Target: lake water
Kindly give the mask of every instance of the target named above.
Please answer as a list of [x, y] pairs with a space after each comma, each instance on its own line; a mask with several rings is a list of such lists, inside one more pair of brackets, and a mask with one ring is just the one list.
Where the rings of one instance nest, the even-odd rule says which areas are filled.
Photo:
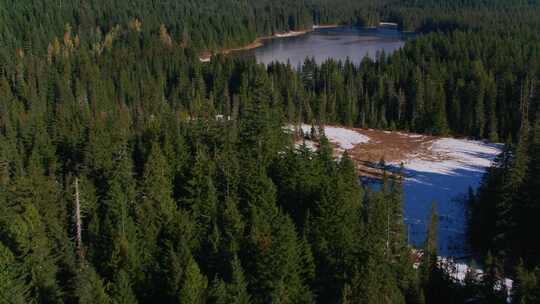
[[319, 29], [301, 36], [272, 39], [264, 42], [264, 46], [244, 52], [250, 55], [254, 55], [259, 63], [267, 64], [276, 61], [284, 63], [290, 62], [293, 67], [297, 67], [303, 63], [306, 57], [314, 58], [317, 63], [321, 63], [330, 58], [337, 60], [344, 60], [348, 59], [357, 64], [366, 56], [374, 59], [378, 51], [383, 51], [387, 54], [391, 53], [399, 49], [404, 45], [405, 35], [394, 28], [367, 28], [341, 27], [343, 28], [323, 29]]

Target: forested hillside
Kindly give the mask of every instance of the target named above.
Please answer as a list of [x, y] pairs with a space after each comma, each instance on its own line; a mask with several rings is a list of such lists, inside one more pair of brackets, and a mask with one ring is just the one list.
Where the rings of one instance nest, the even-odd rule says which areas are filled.
[[223, 0], [217, 1], [205, 0], [201, 1], [185, 0], [180, 1], [172, 0], [150, 1], [139, 0], [129, 1], [111, 1], [99, 0], [77, 1], [26, 1], [7, 0], [0, 3], [0, 40], [4, 46], [23, 48], [38, 51], [46, 49], [48, 43], [55, 37], [63, 35], [67, 23], [83, 37], [83, 42], [91, 44], [93, 39], [97, 39], [118, 25], [123, 25], [133, 22], [143, 24], [141, 28], [146, 35], [157, 32], [162, 24], [166, 25], [174, 41], [181, 41], [183, 45], [198, 49], [237, 46], [251, 42], [257, 36], [269, 35], [275, 32], [309, 28], [314, 24], [325, 23], [352, 23], [376, 25], [379, 19], [373, 16], [369, 21], [367, 16], [374, 15], [375, 2], [371, 0], [354, 1], [342, 0], [335, 1], [319, 0], [281, 0], [277, 1], [263, 0], [251, 1]]
[[[2, 129], [1, 146], [2, 182], [1, 205], [2, 269], [3, 295], [9, 302], [24, 303], [31, 299], [46, 303], [72, 302], [91, 303], [179, 302], [184, 303], [265, 303], [270, 301], [299, 302], [373, 301], [383, 291], [392, 303], [422, 298], [420, 282], [428, 282], [427, 275], [415, 274], [403, 229], [399, 181], [388, 182], [388, 190], [380, 193], [364, 193], [358, 186], [353, 163], [346, 157], [337, 164], [327, 143], [315, 155], [306, 148], [293, 150], [291, 138], [282, 132], [281, 101], [264, 68], [253, 63], [226, 61], [203, 67], [196, 59], [186, 57], [181, 49], [167, 48], [158, 40], [139, 49], [122, 42], [98, 55], [70, 49], [48, 62], [23, 58], [18, 65], [22, 76], [15, 86], [2, 76]], [[76, 202], [81, 206], [82, 238], [76, 238]], [[215, 120], [222, 107], [231, 107], [231, 119]], [[231, 99], [217, 88], [230, 86]]]
[[[516, 278], [515, 297], [526, 303], [538, 302], [538, 254], [535, 218], [539, 213], [536, 192], [539, 123], [536, 116], [540, 99], [540, 9], [536, 1], [238, 1], [227, 0], [213, 1], [5, 1], [0, 2], [0, 303], [461, 303], [476, 296], [482, 303], [506, 303], [506, 297], [498, 281], [505, 276]], [[472, 194], [471, 234], [473, 246], [485, 260], [486, 274], [478, 281], [456, 282], [437, 262], [437, 219], [435, 207], [422, 255], [408, 246], [402, 212], [402, 189], [400, 177], [385, 178], [381, 192], [360, 188], [353, 161], [346, 155], [335, 161], [330, 144], [322, 137], [320, 149], [314, 153], [305, 146], [295, 148], [293, 136], [283, 129], [284, 124], [300, 122], [415, 131], [432, 134], [449, 134], [509, 142], [507, 149], [477, 195]], [[376, 25], [379, 20], [397, 21], [403, 29], [420, 31], [418, 36], [393, 55], [380, 54], [375, 62], [367, 58], [360, 66], [331, 60], [318, 66], [308, 59], [300, 71], [283, 64], [257, 65], [253, 59], [219, 55], [202, 64], [197, 55], [203, 50], [242, 45], [258, 36], [325, 23]]]
[[535, 124], [525, 121], [520, 131], [517, 143], [508, 145], [495, 164], [487, 174], [477, 195], [471, 197], [472, 208], [470, 221], [471, 239], [473, 247], [479, 255], [483, 256], [490, 260], [495, 271], [499, 273], [510, 272], [516, 277], [515, 283], [518, 288], [515, 296], [517, 303], [535, 303], [540, 301], [540, 238], [537, 232], [540, 227], [537, 217], [540, 213], [539, 194], [540, 166], [540, 119]]

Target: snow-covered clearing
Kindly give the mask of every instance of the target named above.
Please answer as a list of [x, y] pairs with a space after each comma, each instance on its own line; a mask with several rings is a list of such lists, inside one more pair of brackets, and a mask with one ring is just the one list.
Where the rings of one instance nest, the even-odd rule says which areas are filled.
[[[330, 142], [338, 146], [338, 149], [342, 150], [349, 150], [353, 148], [357, 145], [362, 143], [366, 143], [370, 140], [368, 136], [363, 135], [356, 131], [341, 127], [325, 126], [324, 131], [325, 135]], [[303, 134], [310, 134], [311, 132], [312, 126], [307, 124], [302, 124], [301, 126]], [[294, 130], [293, 126], [289, 125], [286, 129]]]
[[329, 141], [338, 145], [343, 149], [348, 150], [352, 149], [355, 145], [368, 142], [369, 138], [366, 136], [359, 133], [355, 131], [343, 128], [327, 126], [324, 128], [325, 134]]
[[[371, 180], [377, 179], [378, 170], [369, 165], [377, 164], [382, 158], [386, 160], [392, 171], [396, 170], [402, 162], [404, 166], [404, 213], [409, 243], [420, 248], [424, 242], [432, 205], [435, 204], [438, 217], [438, 247], [440, 256], [461, 258], [469, 255], [466, 239], [466, 199], [470, 189], [477, 189], [486, 170], [501, 151], [502, 145], [466, 139], [444, 138], [401, 132], [394, 132], [366, 129], [355, 129], [332, 126], [324, 126], [324, 133], [334, 147], [335, 155], [338, 159], [343, 151], [347, 150], [357, 164], [359, 174]], [[302, 124], [302, 132], [307, 135], [306, 144], [312, 151], [317, 149], [318, 143], [308, 139], [312, 129], [311, 125]], [[293, 131], [295, 127], [289, 124], [286, 129]], [[302, 143], [303, 139], [299, 139], [297, 146]]]
[[[405, 220], [408, 227], [408, 237], [411, 244], [421, 246], [424, 241], [432, 204], [435, 203], [439, 221], [439, 255], [444, 256], [462, 257], [468, 255], [468, 251], [466, 247], [466, 199], [470, 187], [473, 191], [478, 187], [483, 175], [494, 159], [501, 151], [501, 145], [463, 139], [441, 138], [433, 140], [429, 153], [413, 154], [407, 156], [403, 162], [405, 171], [404, 191], [405, 203], [404, 208]], [[397, 166], [402, 162], [395, 162], [391, 164]]]

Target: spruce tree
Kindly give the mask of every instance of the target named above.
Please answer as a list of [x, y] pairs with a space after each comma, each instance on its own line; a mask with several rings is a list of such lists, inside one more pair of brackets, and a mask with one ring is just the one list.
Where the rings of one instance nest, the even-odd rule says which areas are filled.
[[181, 303], [188, 303], [201, 304], [206, 302], [206, 298], [207, 280], [205, 276], [201, 273], [199, 268], [197, 264], [193, 258], [189, 257], [185, 266], [182, 285], [178, 297], [178, 301]]
[[0, 287], [0, 299], [6, 303], [21, 304], [29, 302], [28, 293], [29, 289], [24, 280], [24, 276], [20, 269], [20, 264], [15, 259], [14, 255], [7, 247], [0, 243]]
[[101, 304], [105, 304], [112, 303], [108, 295], [107, 295], [103, 281], [95, 271], [90, 265], [84, 264], [79, 270], [76, 276], [75, 281], [75, 294], [77, 298], [79, 303], [84, 304], [96, 303]]

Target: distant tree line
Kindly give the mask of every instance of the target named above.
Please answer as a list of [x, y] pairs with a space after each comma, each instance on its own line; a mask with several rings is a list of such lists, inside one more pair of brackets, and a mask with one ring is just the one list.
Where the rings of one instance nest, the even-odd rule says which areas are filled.
[[325, 23], [348, 23], [376, 25], [378, 18], [372, 17], [369, 22], [366, 16], [375, 15], [376, 6], [369, 0], [351, 2], [346, 0], [331, 1], [325, 0], [282, 0], [274, 1], [266, 0], [246, 1], [224, 0], [217, 1], [171, 0], [149, 1], [142, 0], [126, 1], [114, 1], [96, 0], [74, 1], [57, 0], [53, 1], [6, 0], [0, 3], [0, 42], [4, 49], [22, 48], [29, 52], [42, 52], [53, 38], [63, 34], [67, 23], [83, 38], [84, 43], [91, 43], [118, 25], [130, 22], [140, 23], [145, 36], [159, 31], [161, 25], [165, 25], [174, 41], [199, 50], [243, 45], [251, 42], [258, 36], [266, 36], [278, 32], [311, 28], [312, 24]]
[[534, 22], [537, 26], [538, 1], [506, 0], [490, 1], [475, 0], [463, 1], [441, 0], [379, 0], [279, 0], [275, 1], [265, 0], [242, 1], [228, 0], [213, 1], [209, 0], [112, 1], [98, 0], [73, 1], [59, 0], [52, 1], [40, 0], [6, 0], [0, 3], [0, 42], [2, 46], [1, 61], [7, 60], [11, 54], [6, 50], [23, 49], [27, 52], [42, 53], [53, 38], [62, 36], [68, 24], [82, 39], [83, 43], [92, 44], [118, 25], [133, 24], [142, 30], [145, 35], [159, 32], [162, 25], [166, 27], [172, 39], [185, 47], [206, 50], [244, 45], [251, 42], [258, 36], [265, 36], [278, 32], [311, 28], [313, 24], [346, 24], [364, 26], [377, 26], [380, 21], [397, 22], [402, 30], [415, 31], [452, 30], [458, 28], [477, 28], [484, 25], [514, 28], [523, 27], [524, 23]]
[[352, 126], [391, 129], [404, 129], [419, 132], [443, 135], [451, 133], [489, 139], [495, 141], [516, 138], [524, 116], [534, 119], [538, 109], [539, 99], [540, 52], [537, 46], [538, 37], [533, 40], [526, 35], [522, 37], [511, 35], [496, 36], [483, 32], [454, 31], [450, 34], [432, 33], [407, 42], [404, 48], [391, 55], [380, 54], [375, 62], [366, 58], [358, 67], [350, 62], [327, 61], [318, 67], [311, 59], [305, 62], [298, 74], [286, 72], [287, 68], [277, 64], [269, 67], [269, 71], [281, 91], [285, 103], [286, 115], [289, 120], [314, 121], [325, 123], [337, 123]]

